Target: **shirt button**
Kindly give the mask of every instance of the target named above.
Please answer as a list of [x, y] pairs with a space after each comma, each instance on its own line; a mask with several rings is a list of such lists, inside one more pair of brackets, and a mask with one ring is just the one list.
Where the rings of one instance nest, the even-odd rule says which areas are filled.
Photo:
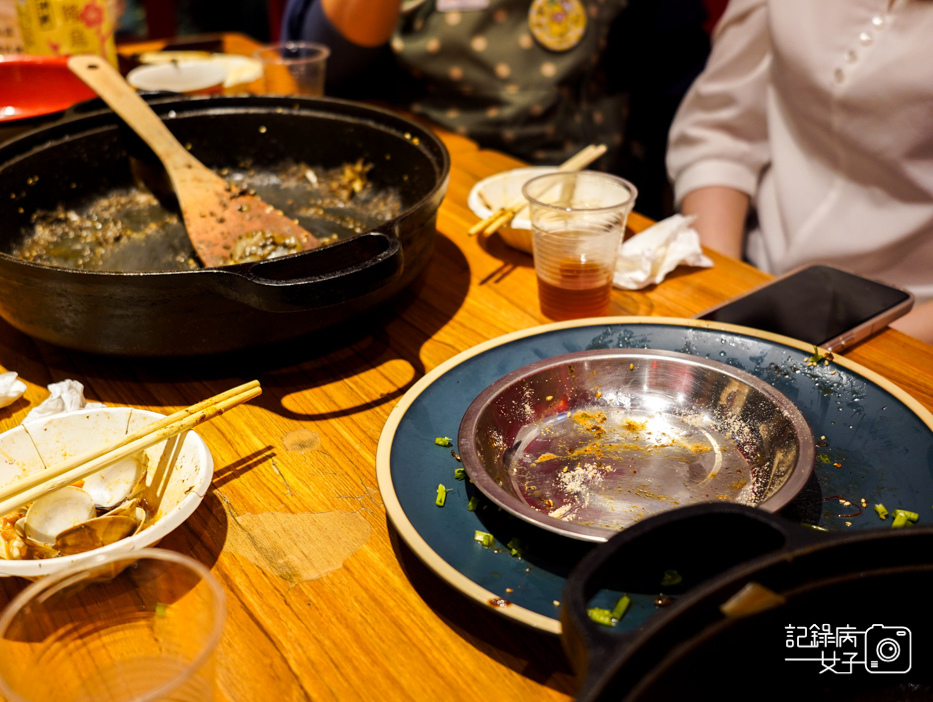
[[852, 50], [847, 50], [844, 57], [847, 63], [854, 63], [857, 59], [857, 55], [856, 51]]
[[842, 68], [836, 68], [833, 72], [833, 78], [836, 83], [842, 83], [845, 78], [845, 74]]
[[859, 34], [859, 39], [860, 43], [864, 46], [869, 46], [873, 41], [873, 37], [871, 33], [866, 31]]
[[871, 22], [873, 26], [877, 28], [881, 28], [885, 26], [886, 20], [884, 16], [880, 15], [877, 15], [872, 18]]

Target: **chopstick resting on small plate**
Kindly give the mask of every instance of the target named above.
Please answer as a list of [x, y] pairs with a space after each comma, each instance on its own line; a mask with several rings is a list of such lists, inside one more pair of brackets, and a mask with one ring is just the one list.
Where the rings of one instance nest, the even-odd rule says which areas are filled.
[[115, 462], [172, 437], [218, 416], [229, 409], [259, 395], [262, 391], [258, 381], [253, 380], [148, 424], [107, 446], [90, 451], [68, 459], [59, 464], [17, 480], [0, 490], [0, 515], [8, 514], [48, 493], [81, 480]]
[[[509, 203], [504, 207], [500, 208], [484, 219], [473, 225], [468, 231], [469, 235], [474, 235], [481, 232], [486, 235], [490, 235], [509, 222], [523, 209], [527, 206], [527, 200], [522, 196]], [[560, 165], [557, 170], [563, 172], [570, 172], [584, 169], [605, 153], [608, 148], [604, 145], [589, 145]]]

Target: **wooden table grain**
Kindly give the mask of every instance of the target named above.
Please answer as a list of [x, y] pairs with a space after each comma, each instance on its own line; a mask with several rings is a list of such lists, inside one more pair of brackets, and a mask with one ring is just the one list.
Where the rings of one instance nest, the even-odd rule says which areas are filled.
[[[387, 307], [343, 327], [276, 347], [204, 359], [137, 360], [100, 357], [62, 349], [34, 340], [0, 322], [0, 367], [18, 372], [29, 388], [23, 399], [0, 411], [0, 430], [12, 428], [47, 395], [46, 385], [69, 378], [82, 382], [89, 400], [168, 413], [253, 378], [261, 380], [264, 394], [198, 429], [213, 452], [217, 472], [207, 496], [191, 518], [159, 544], [201, 560], [219, 578], [228, 596], [229, 615], [218, 657], [218, 697], [232, 702], [312, 700], [566, 700], [573, 696], [576, 684], [557, 637], [509, 621], [454, 590], [424, 566], [388, 523], [376, 482], [375, 455], [380, 433], [392, 407], [419, 378], [452, 356], [490, 338], [550, 321], [539, 312], [531, 256], [507, 247], [498, 235], [477, 238], [466, 231], [477, 220], [466, 205], [467, 193], [480, 178], [521, 164], [503, 154], [482, 150], [464, 138], [440, 132], [453, 158], [449, 189], [439, 213], [434, 255], [421, 277]], [[708, 251], [715, 265], [707, 269], [678, 268], [662, 284], [638, 291], [612, 291], [612, 315], [687, 317], [768, 279], [764, 272]], [[845, 356], [881, 374], [933, 409], [933, 347], [888, 329], [847, 352]], [[0, 585], [0, 604], [4, 604], [27, 584], [7, 578]], [[637, 231], [651, 222], [635, 214], [629, 224]]]

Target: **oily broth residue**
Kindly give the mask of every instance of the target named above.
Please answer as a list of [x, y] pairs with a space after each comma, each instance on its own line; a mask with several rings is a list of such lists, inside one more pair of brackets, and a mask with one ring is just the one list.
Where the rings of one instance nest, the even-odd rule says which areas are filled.
[[[191, 270], [200, 266], [177, 211], [170, 203], [171, 195], [167, 188], [155, 185], [152, 191], [140, 181], [133, 187], [117, 188], [78, 205], [63, 205], [32, 213], [30, 227], [23, 231], [23, 239], [10, 254], [31, 262], [73, 269], [112, 271]], [[368, 231], [397, 216], [402, 209], [401, 194], [397, 188], [377, 186], [368, 178], [371, 166], [358, 161], [327, 169], [290, 161], [264, 171], [243, 163], [239, 168], [217, 170], [234, 188], [253, 193], [295, 219], [323, 243], [332, 243]]]

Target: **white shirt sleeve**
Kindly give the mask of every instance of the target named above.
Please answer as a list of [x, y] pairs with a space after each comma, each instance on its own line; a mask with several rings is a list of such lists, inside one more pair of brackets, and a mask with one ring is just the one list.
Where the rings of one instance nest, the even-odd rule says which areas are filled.
[[761, 172], [770, 160], [766, 109], [771, 53], [766, 0], [731, 0], [713, 34], [713, 47], [706, 66], [683, 100], [671, 128], [667, 159], [668, 172], [674, 184], [676, 201], [680, 202], [684, 195], [697, 188], [715, 185], [732, 187], [754, 197]]

